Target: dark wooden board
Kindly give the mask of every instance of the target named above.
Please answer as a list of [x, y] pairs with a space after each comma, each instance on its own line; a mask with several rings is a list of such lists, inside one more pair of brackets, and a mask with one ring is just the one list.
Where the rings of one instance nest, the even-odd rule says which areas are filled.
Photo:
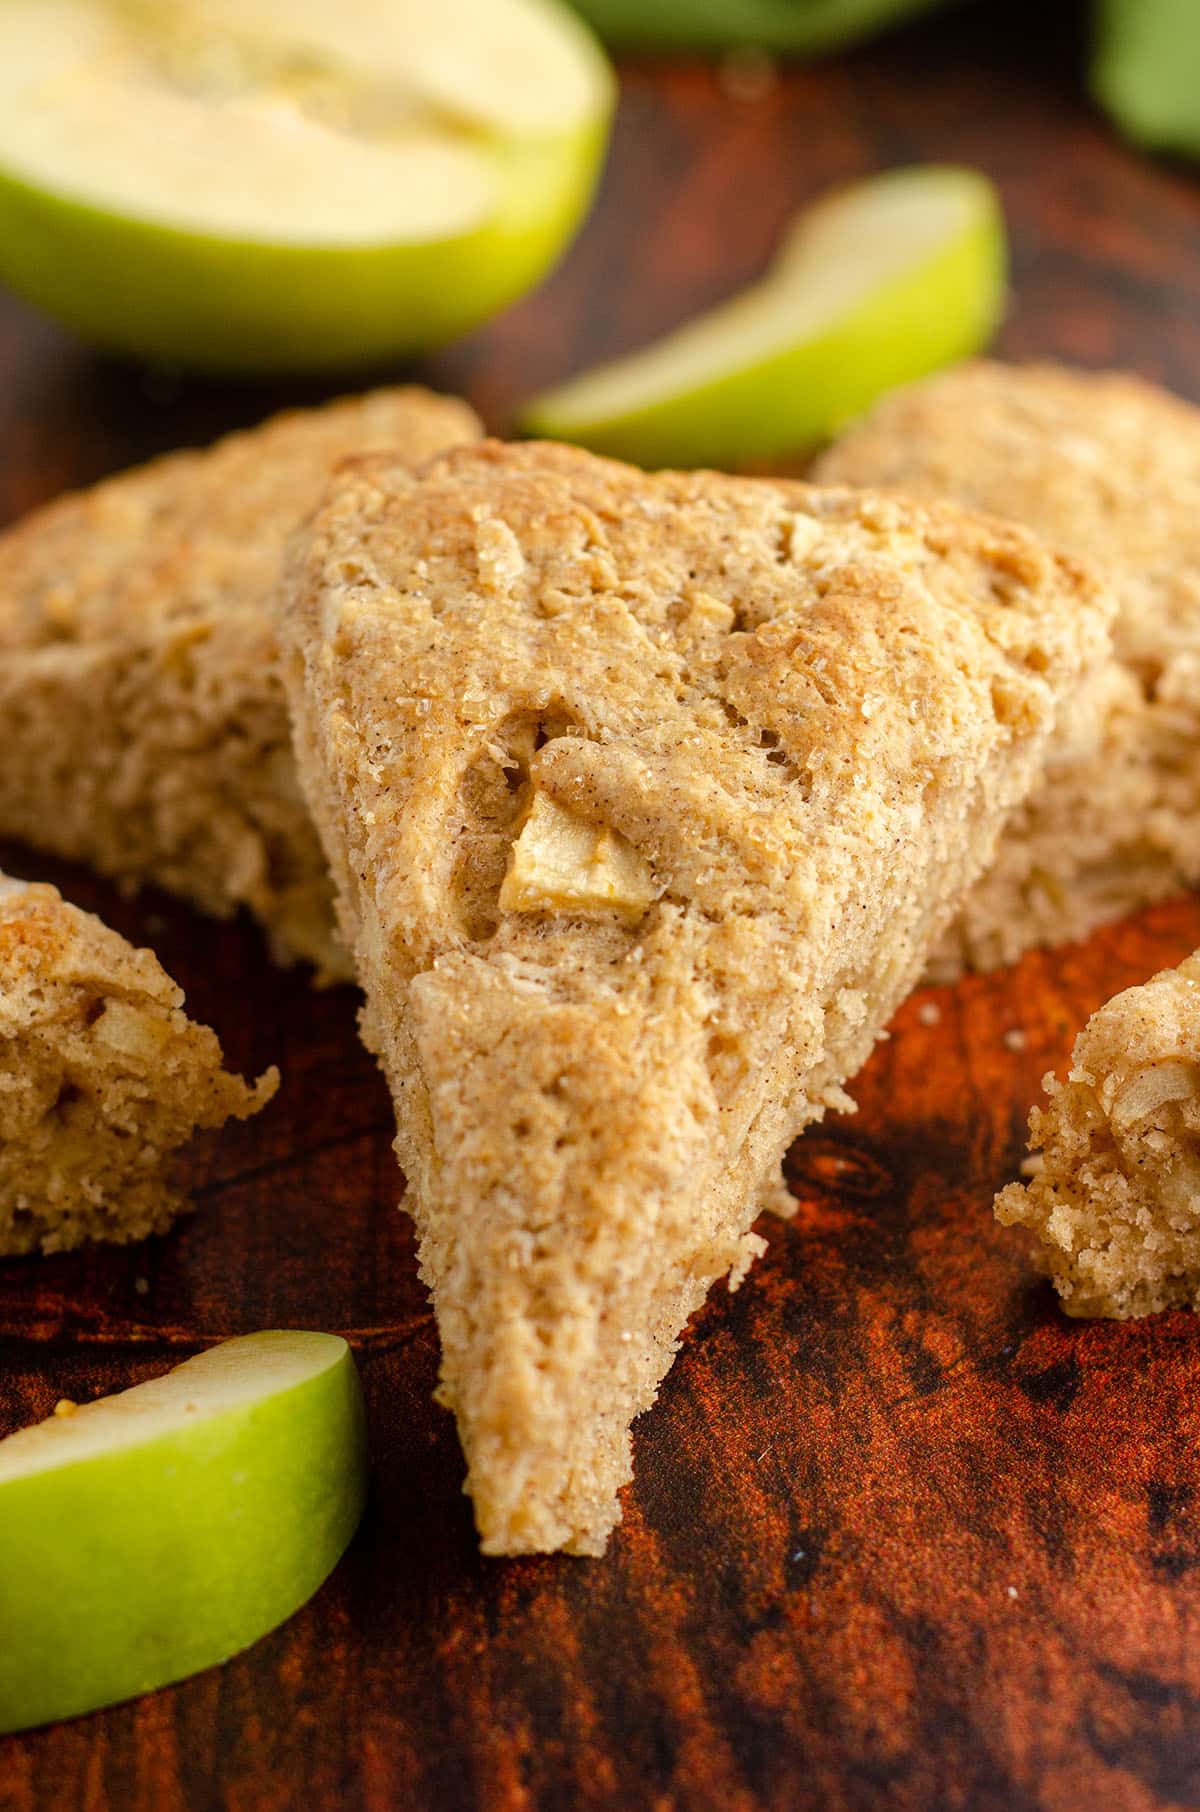
[[[141, 1248], [0, 1265], [0, 1430], [47, 1410], [55, 1397], [124, 1386], [217, 1337], [275, 1324], [343, 1329], [356, 1341], [371, 1407], [376, 1466], [371, 1510], [350, 1555], [311, 1607], [230, 1666], [125, 1708], [0, 1743], [1, 1812], [379, 1812], [798, 1811], [890, 1807], [948, 1812], [1121, 1812], [1200, 1803], [1200, 1328], [1184, 1313], [1127, 1326], [1068, 1323], [989, 1211], [994, 1188], [1014, 1173], [1027, 1105], [1091, 1008], [1200, 943], [1200, 901], [1171, 903], [1072, 950], [909, 1002], [855, 1090], [862, 1111], [799, 1140], [788, 1162], [800, 1209], [735, 1298], [716, 1290], [637, 1437], [637, 1475], [607, 1559], [483, 1562], [476, 1553], [451, 1419], [430, 1403], [437, 1353], [391, 1155], [387, 1096], [355, 1039], [350, 990], [318, 994], [269, 968], [252, 927], [214, 925], [159, 897], [127, 903], [83, 873], [3, 851], [18, 872], [46, 874], [135, 938], [152, 941], [245, 1071], [279, 1060], [286, 1084], [267, 1114], [198, 1150], [192, 1170], [200, 1213], [170, 1237]], [[564, 268], [539, 295], [417, 374], [469, 393], [500, 429], [520, 393], [660, 328], [757, 272], [791, 208], [829, 182], [885, 163], [933, 156], [979, 163], [1001, 182], [1015, 235], [1015, 297], [1003, 351], [1136, 366], [1200, 398], [1200, 181], [1123, 149], [1081, 97], [1075, 13], [1000, 5], [931, 24], [737, 102], [701, 67], [629, 67], [613, 157], [598, 212]], [[161, 448], [206, 437], [314, 392], [186, 388], [98, 362], [11, 300], [0, 300], [0, 517]]]

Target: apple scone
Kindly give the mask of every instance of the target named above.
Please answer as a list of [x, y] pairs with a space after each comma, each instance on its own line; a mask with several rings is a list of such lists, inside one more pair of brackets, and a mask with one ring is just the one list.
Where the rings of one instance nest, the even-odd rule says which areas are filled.
[[270, 1100], [279, 1084], [273, 1067], [253, 1087], [224, 1069], [218, 1037], [182, 1012], [183, 995], [149, 949], [135, 949], [100, 920], [64, 901], [54, 887], [0, 878], [0, 1255], [62, 1250], [93, 1240], [128, 1242], [165, 1229], [186, 1204], [171, 1185], [168, 1159], [195, 1131], [253, 1115]]
[[763, 1245], [752, 1223], [780, 1185], [780, 1156], [800, 1127], [849, 1102], [842, 1089], [915, 979], [957, 900], [990, 858], [1003, 820], [1037, 773], [1058, 701], [1106, 652], [1110, 602], [1084, 568], [1019, 529], [905, 501], [711, 474], [646, 474], [564, 447], [485, 445], [439, 457], [418, 477], [387, 455], [349, 461], [294, 549], [283, 588], [281, 639], [300, 773], [338, 885], [341, 926], [366, 994], [364, 1036], [381, 1061], [395, 1101], [400, 1159], [442, 1340], [441, 1399], [456, 1413], [485, 1552], [603, 1551], [631, 1465], [630, 1422], [653, 1401], [689, 1316], [723, 1275], [735, 1286]]
[[1130, 375], [1090, 373], [1046, 365], [1014, 367], [980, 361], [924, 381], [888, 398], [817, 464], [819, 481], [894, 487], [921, 498], [944, 496], [1024, 523], [1053, 543], [1099, 562], [1118, 598], [1113, 661], [1066, 712], [1050, 749], [1045, 780], [1005, 833], [995, 866], [966, 903], [939, 964], [944, 973], [1011, 961], [1027, 947], [1076, 940], [1101, 923], [1200, 881], [1200, 411]]
[[1033, 1234], [1036, 1262], [1052, 1280], [1069, 1315], [1134, 1318], [1173, 1306], [1200, 1307], [1200, 952], [1179, 966], [1115, 996], [1094, 1014], [1076, 1040], [1066, 1083], [1044, 1077], [1049, 1106], [1031, 1111], [1029, 1181], [1008, 1186], [996, 1198], [996, 1217], [1005, 1225], [1023, 1226]]
[[221, 916], [245, 905], [265, 924], [279, 958], [306, 958], [333, 974], [347, 966], [334, 942], [328, 873], [297, 786], [277, 668], [270, 600], [288, 534], [312, 507], [336, 458], [360, 448], [386, 446], [413, 464], [480, 431], [467, 405], [417, 390], [396, 389], [284, 415], [205, 451], [177, 453], [45, 506], [0, 538], [0, 834], [90, 864], [127, 884], [154, 882]]

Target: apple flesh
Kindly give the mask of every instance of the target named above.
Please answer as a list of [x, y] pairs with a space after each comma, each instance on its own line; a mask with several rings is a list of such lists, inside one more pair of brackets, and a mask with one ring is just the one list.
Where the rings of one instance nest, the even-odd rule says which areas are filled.
[[586, 211], [604, 153], [614, 94], [610, 69], [584, 25], [552, 0], [388, 0], [244, 0], [6, 0], [0, 11], [0, 278], [84, 336], [109, 349], [193, 368], [252, 374], [372, 365], [455, 337], [533, 286], [561, 251]]
[[647, 466], [737, 465], [812, 451], [887, 390], [975, 352], [987, 343], [1004, 308], [1007, 242], [996, 191], [980, 173], [956, 167], [926, 166], [882, 174], [830, 195], [797, 218], [768, 276], [751, 289], [643, 350], [588, 372], [531, 402], [520, 425], [529, 434], [566, 440]]
[[152, 1690], [229, 1658], [286, 1619], [316, 1591], [344, 1551], [361, 1516], [367, 1484], [365, 1421], [357, 1368], [344, 1340], [311, 1332], [267, 1332], [225, 1342], [156, 1379], [18, 1432], [0, 1443], [0, 1733], [75, 1715]]

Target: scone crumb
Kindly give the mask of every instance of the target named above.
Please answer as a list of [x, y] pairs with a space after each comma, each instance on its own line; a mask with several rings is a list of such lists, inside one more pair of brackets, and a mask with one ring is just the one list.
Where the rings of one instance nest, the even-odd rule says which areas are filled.
[[728, 1289], [731, 1294], [738, 1289], [748, 1273], [753, 1262], [767, 1250], [767, 1243], [762, 1237], [752, 1232], [748, 1232], [739, 1239], [737, 1254], [728, 1275]]
[[278, 1087], [278, 1072], [269, 1069], [253, 1087], [225, 1070], [217, 1034], [186, 1016], [181, 992], [148, 949], [136, 949], [95, 917], [71, 905], [52, 887], [36, 884], [0, 891], [0, 1255], [64, 1251], [93, 1240], [122, 1243], [163, 1231], [186, 1205], [170, 1182], [168, 1161], [198, 1128], [216, 1129], [230, 1117], [249, 1118], [269, 1101]]
[[996, 1215], [1003, 1225], [1022, 1225], [1033, 1234], [1035, 1262], [1051, 1277], [1070, 1315], [1123, 1318], [1141, 1316], [1172, 1306], [1200, 1306], [1200, 999], [1191, 983], [1196, 958], [1116, 996], [1096, 1012], [1076, 1040], [1066, 1082], [1048, 1074], [1042, 1081], [1049, 1103], [1030, 1112], [1031, 1155], [1020, 1168], [1024, 1182], [1011, 1184], [996, 1197]]
[[784, 1182], [780, 1182], [777, 1187], [766, 1193], [762, 1201], [762, 1210], [781, 1220], [789, 1221], [795, 1218], [799, 1209], [799, 1202]]

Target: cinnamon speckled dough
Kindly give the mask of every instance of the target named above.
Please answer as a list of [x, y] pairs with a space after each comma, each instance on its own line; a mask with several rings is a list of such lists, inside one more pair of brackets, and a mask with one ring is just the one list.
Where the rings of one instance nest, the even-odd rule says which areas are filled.
[[326, 869], [297, 787], [268, 604], [288, 535], [314, 503], [336, 458], [364, 447], [390, 446], [413, 464], [479, 431], [465, 404], [401, 388], [344, 400], [321, 410], [289, 413], [205, 451], [174, 454], [40, 509], [0, 538], [0, 834], [89, 863], [128, 883], [156, 882], [223, 916], [245, 904], [266, 924], [280, 958], [306, 957], [332, 973], [345, 969], [345, 957], [331, 941], [332, 913]]
[[1113, 663], [1069, 710], [1051, 748], [1046, 780], [1006, 833], [996, 865], [970, 899], [942, 959], [943, 972], [1010, 961], [1028, 946], [1069, 941], [1150, 901], [1200, 882], [1200, 411], [1138, 378], [1040, 365], [1019, 367], [977, 362], [927, 380], [889, 397], [817, 465], [822, 481], [897, 487], [922, 498], [944, 496], [1024, 522], [1053, 543], [1101, 562], [1118, 597]]
[[841, 1089], [916, 978], [958, 895], [989, 859], [1000, 824], [1037, 769], [1058, 696], [1104, 653], [1109, 604], [1075, 562], [1052, 556], [1024, 532], [942, 509], [782, 483], [640, 472], [566, 448], [485, 446], [441, 457], [418, 479], [384, 456], [349, 462], [296, 549], [285, 585], [282, 641], [301, 772], [339, 887], [341, 922], [367, 996], [363, 1028], [391, 1083], [423, 1274], [432, 1291], [443, 1347], [441, 1399], [456, 1412], [485, 1552], [602, 1551], [630, 1470], [630, 1422], [654, 1400], [688, 1317], [722, 1275], [736, 1283], [762, 1244], [750, 1230], [761, 1203], [777, 1194], [781, 1153], [800, 1127], [848, 1101]]
[[995, 1200], [998, 1220], [1032, 1230], [1038, 1264], [1052, 1279], [1069, 1315], [1128, 1318], [1175, 1306], [1200, 1307], [1200, 951], [1184, 963], [1114, 997], [1094, 1014], [1076, 1040], [1066, 1083], [1045, 1077], [1049, 1105], [1030, 1114], [1031, 1181], [1008, 1186]]
[[49, 885], [25, 885], [0, 876], [0, 1255], [61, 1250], [92, 1240], [127, 1242], [163, 1230], [186, 1205], [170, 1185], [166, 1160], [198, 1128], [215, 1128], [231, 1117], [248, 1118], [268, 1102], [279, 1084], [273, 1068], [252, 1087], [224, 1070], [217, 1035], [190, 1020], [182, 1010], [183, 995], [148, 949], [135, 949], [98, 919], [69, 904]]

